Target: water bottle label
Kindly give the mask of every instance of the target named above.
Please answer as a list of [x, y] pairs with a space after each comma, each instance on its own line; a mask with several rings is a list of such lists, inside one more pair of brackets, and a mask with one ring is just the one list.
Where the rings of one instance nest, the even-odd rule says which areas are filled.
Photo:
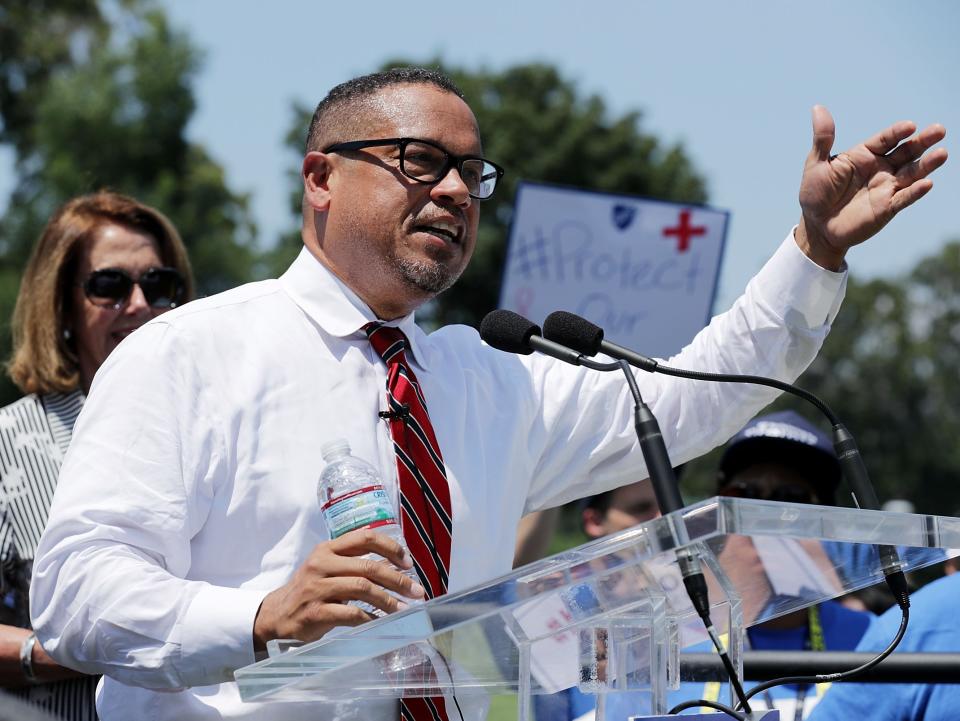
[[396, 523], [395, 517], [391, 502], [382, 486], [376, 485], [355, 490], [332, 500], [321, 506], [332, 540], [356, 529], [367, 527], [377, 527]]

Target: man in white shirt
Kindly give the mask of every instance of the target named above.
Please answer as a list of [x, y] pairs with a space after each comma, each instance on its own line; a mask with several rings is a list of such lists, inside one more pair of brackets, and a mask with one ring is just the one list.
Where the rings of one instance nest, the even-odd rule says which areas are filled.
[[[489, 174], [497, 166], [472, 162], [482, 154], [477, 120], [446, 77], [411, 68], [360, 78], [335, 88], [314, 115], [303, 165], [303, 251], [281, 279], [247, 285], [167, 313], [126, 339], [99, 371], [73, 439], [34, 568], [32, 611], [38, 637], [51, 655], [64, 665], [105, 676], [97, 707], [104, 719], [308, 719], [397, 718], [397, 703], [243, 704], [231, 677], [273, 638], [317, 639], [335, 626], [358, 624], [368, 617], [346, 601], [361, 599], [392, 612], [398, 603], [384, 588], [416, 598], [418, 591], [401, 572], [357, 558], [370, 551], [408, 568], [398, 544], [373, 534], [358, 532], [330, 541], [315, 499], [322, 443], [341, 436], [393, 486], [398, 472], [389, 430], [377, 414], [384, 409], [386, 368], [360, 328], [377, 318], [403, 330], [411, 343], [407, 356], [422, 388], [445, 464], [454, 522], [448, 591], [458, 591], [509, 569], [520, 514], [628, 483], [647, 474], [635, 440], [630, 396], [615, 374], [589, 373], [542, 356], [510, 356], [483, 345], [473, 329], [452, 325], [428, 336], [415, 325], [413, 311], [454, 282], [470, 260], [476, 237], [480, 198], [492, 190]], [[802, 220], [728, 313], [716, 318], [676, 359], [677, 365], [714, 371], [751, 372], [793, 380], [814, 357], [840, 304], [845, 281], [843, 255], [932, 187], [926, 176], [946, 160], [944, 149], [925, 152], [945, 135], [940, 125], [915, 135], [912, 123], [899, 123], [839, 156], [830, 156], [834, 124], [824, 108], [814, 108], [814, 142], [801, 185]], [[723, 442], [774, 397], [766, 388], [697, 383], [646, 374], [638, 378], [644, 397], [660, 420], [673, 461], [680, 464]], [[424, 170], [438, 150], [443, 164], [432, 176]], [[462, 704], [465, 719], [478, 717], [470, 704]]]

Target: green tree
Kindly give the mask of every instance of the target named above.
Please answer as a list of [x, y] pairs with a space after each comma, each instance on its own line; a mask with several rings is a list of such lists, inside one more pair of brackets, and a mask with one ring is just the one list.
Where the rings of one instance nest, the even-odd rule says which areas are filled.
[[[33, 148], [37, 109], [52, 76], [76, 65], [89, 48], [103, 41], [108, 27], [95, 0], [9, 0], [0, 5], [0, 142], [14, 150], [18, 167], [26, 164]], [[0, 225], [0, 357], [5, 358], [9, 353], [9, 322], [19, 282], [19, 276], [26, 259], [23, 248], [12, 249], [11, 220], [5, 217]], [[16, 396], [16, 392], [5, 376], [0, 375], [0, 404]]]
[[[639, 111], [612, 118], [603, 100], [595, 95], [585, 97], [553, 67], [541, 64], [520, 65], [498, 72], [483, 70], [474, 72], [433, 61], [426, 64], [447, 73], [462, 89], [477, 118], [484, 137], [484, 154], [507, 167], [505, 178], [494, 197], [483, 204], [477, 248], [467, 271], [454, 287], [439, 297], [429, 310], [430, 320], [436, 324], [463, 323], [478, 325], [484, 314], [497, 306], [507, 238], [517, 184], [522, 180], [545, 182], [687, 202], [699, 203], [706, 200], [705, 184], [680, 146], [665, 147], [656, 137], [642, 131]], [[298, 106], [288, 141], [293, 151], [301, 154], [312, 110]], [[273, 255], [274, 270], [282, 270], [299, 248], [299, 233], [287, 235]], [[299, 217], [301, 190], [298, 185], [292, 193], [292, 206]], [[411, 65], [407, 60], [385, 62], [384, 68]]]
[[[252, 279], [257, 273], [258, 256], [247, 197], [229, 190], [222, 169], [201, 146], [186, 140], [185, 129], [195, 107], [192, 82], [201, 60], [198, 52], [185, 35], [171, 28], [163, 14], [146, 2], [130, 3], [120, 30], [112, 29], [109, 42], [96, 43], [80, 60], [46, 76], [43, 88], [34, 92], [29, 142], [17, 143], [17, 182], [0, 230], [0, 317], [4, 324], [2, 357], [9, 357], [9, 322], [17, 280], [37, 236], [53, 209], [72, 196], [106, 187], [125, 193], [161, 209], [176, 225], [188, 247], [200, 294], [214, 293]], [[0, 392], [0, 403], [15, 394], [9, 385]]]
[[86, 51], [104, 40], [108, 28], [96, 0], [6, 0], [0, 8], [0, 143], [12, 144], [20, 155], [28, 153], [32, 146], [37, 107], [44, 94], [49, 79], [58, 72], [74, 66]]

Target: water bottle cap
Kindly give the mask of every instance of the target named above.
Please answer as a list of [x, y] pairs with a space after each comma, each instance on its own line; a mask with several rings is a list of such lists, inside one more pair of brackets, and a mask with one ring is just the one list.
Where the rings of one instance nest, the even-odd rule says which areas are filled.
[[321, 454], [324, 460], [329, 461], [334, 457], [350, 453], [350, 446], [348, 440], [341, 438], [337, 438], [327, 442], [321, 446]]

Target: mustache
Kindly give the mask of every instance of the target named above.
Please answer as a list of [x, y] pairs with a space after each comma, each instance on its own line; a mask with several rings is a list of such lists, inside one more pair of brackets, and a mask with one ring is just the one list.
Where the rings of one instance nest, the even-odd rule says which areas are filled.
[[451, 210], [438, 213], [422, 214], [413, 219], [414, 225], [428, 225], [435, 222], [450, 222], [452, 220], [465, 228], [467, 224], [465, 216], [463, 212], [458, 210]]

